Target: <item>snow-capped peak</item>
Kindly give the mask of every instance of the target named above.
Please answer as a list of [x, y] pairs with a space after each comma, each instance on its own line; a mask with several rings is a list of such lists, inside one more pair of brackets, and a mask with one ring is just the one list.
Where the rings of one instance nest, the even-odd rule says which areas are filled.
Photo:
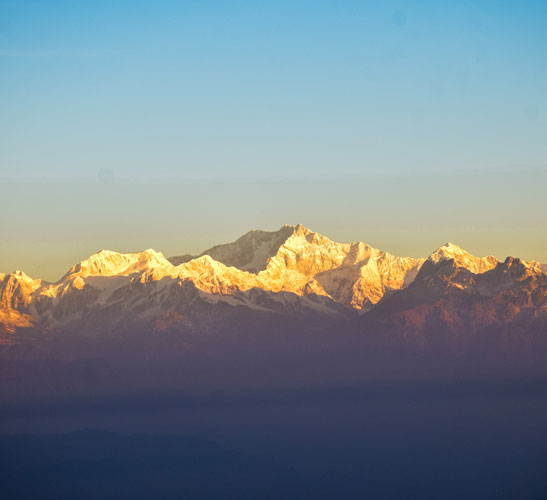
[[77, 275], [81, 277], [98, 276], [115, 276], [126, 275], [152, 268], [161, 267], [172, 267], [172, 264], [160, 253], [152, 249], [148, 249], [141, 252], [129, 253], [120, 253], [109, 250], [102, 250], [97, 253], [92, 255], [87, 259], [72, 267], [64, 278]]
[[[205, 251], [199, 256], [208, 255], [216, 261], [220, 262], [228, 266], [232, 266], [242, 270], [257, 273], [266, 268], [267, 262], [296, 230], [294, 226], [285, 225], [276, 231], [251, 230], [233, 242], [224, 244], [216, 245]], [[189, 255], [170, 257], [169, 261], [176, 265], [187, 262], [192, 259]]]
[[428, 261], [432, 262], [436, 264], [442, 261], [453, 260], [455, 264], [465, 268], [474, 273], [477, 274], [483, 273], [494, 268], [500, 262], [495, 256], [488, 256], [480, 258], [474, 256], [457, 245], [450, 242], [447, 242], [446, 244], [440, 247], [428, 257]]
[[547, 263], [541, 263], [537, 261], [531, 260], [533, 261], [528, 261], [527, 264], [533, 268], [547, 275]]
[[19, 280], [26, 281], [24, 282], [29, 282], [40, 281], [38, 280], [34, 280], [23, 271], [21, 270], [17, 270], [12, 273], [11, 274]]
[[441, 246], [437, 249], [430, 255], [428, 259], [433, 262], [437, 263], [443, 260], [448, 260], [459, 256], [463, 256], [472, 257], [471, 255], [459, 246], [451, 242], [447, 242], [447, 243]]
[[0, 282], [6, 282], [11, 281], [22, 284], [24, 286], [35, 288], [39, 287], [43, 282], [39, 279], [34, 279], [27, 275], [24, 271], [20, 270], [15, 271], [10, 273], [0, 273]]

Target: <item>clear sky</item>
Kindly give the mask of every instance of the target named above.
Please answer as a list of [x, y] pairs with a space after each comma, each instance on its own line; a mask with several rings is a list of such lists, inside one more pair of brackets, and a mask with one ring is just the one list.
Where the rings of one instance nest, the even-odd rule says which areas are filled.
[[33, 276], [56, 280], [71, 264], [102, 248], [126, 251], [152, 247], [169, 255], [203, 250], [212, 244], [232, 240], [250, 228], [276, 229], [284, 223], [300, 223], [341, 241], [361, 240], [399, 254], [425, 255], [449, 239], [478, 254], [513, 255], [547, 261], [547, 6], [546, 0], [458, 2], [239, 1], [19, 1], [0, 2], [0, 272], [21, 268]]

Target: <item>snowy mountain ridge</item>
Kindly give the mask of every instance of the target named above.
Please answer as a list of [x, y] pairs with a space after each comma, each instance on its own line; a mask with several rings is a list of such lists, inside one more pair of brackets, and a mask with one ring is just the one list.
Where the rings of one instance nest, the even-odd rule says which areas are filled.
[[[55, 284], [34, 280], [21, 271], [0, 275], [0, 333], [10, 334], [21, 328], [34, 328], [43, 331], [128, 329], [136, 326], [157, 329], [176, 327], [192, 328], [223, 323], [226, 318], [245, 310], [268, 315], [305, 315], [316, 314], [334, 317], [367, 312], [384, 298], [408, 287], [415, 279], [425, 262], [436, 265], [448, 260], [474, 274], [489, 272], [501, 263], [493, 256], [479, 258], [450, 243], [439, 248], [426, 259], [395, 256], [361, 242], [337, 243], [300, 225], [285, 226], [276, 231], [250, 231], [234, 242], [215, 246], [196, 257], [186, 256], [168, 258], [152, 249], [131, 253], [120, 253], [108, 250], [102, 250], [74, 266]], [[526, 265], [544, 273], [546, 266], [533, 262]]]

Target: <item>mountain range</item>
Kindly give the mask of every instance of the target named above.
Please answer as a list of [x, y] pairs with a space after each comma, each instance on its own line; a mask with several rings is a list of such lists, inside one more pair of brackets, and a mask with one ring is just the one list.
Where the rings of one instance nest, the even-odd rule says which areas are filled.
[[167, 257], [151, 249], [131, 254], [102, 250], [74, 266], [57, 282], [51, 283], [29, 277], [22, 270], [0, 275], [0, 341], [6, 346], [37, 342], [59, 336], [94, 338], [106, 335], [122, 335], [126, 332], [178, 332], [193, 333], [240, 329], [254, 325], [294, 322], [316, 328], [338, 325], [358, 330], [379, 332], [415, 338], [429, 344], [447, 336], [457, 339], [494, 329], [516, 332], [547, 332], [547, 265], [511, 257], [502, 262], [493, 256], [475, 257], [452, 243], [445, 244], [425, 258], [398, 257], [360, 242], [337, 243], [300, 225], [285, 225], [277, 231], [250, 231], [232, 243], [217, 245], [197, 256], [187, 255]]

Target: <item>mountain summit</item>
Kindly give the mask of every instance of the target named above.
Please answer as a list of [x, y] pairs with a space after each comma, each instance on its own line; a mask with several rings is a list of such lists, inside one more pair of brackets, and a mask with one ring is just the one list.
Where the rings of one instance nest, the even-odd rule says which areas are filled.
[[[215, 246], [201, 254], [209, 256], [222, 263], [256, 275], [258, 280], [267, 288], [273, 290], [283, 290], [299, 293], [306, 288], [327, 296], [342, 304], [359, 310], [368, 308], [380, 300], [387, 291], [401, 288], [411, 282], [424, 259], [401, 258], [376, 249], [362, 242], [346, 243], [338, 243], [299, 224], [295, 226], [286, 225], [274, 232], [269, 232], [254, 230], [247, 233], [234, 242]], [[192, 257], [185, 256], [168, 259], [175, 265], [189, 261]]]
[[434, 263], [438, 263], [447, 260], [453, 260], [459, 266], [463, 267], [476, 274], [483, 273], [492, 269], [500, 262], [496, 257], [492, 256], [477, 258], [453, 243], [449, 242], [440, 247], [428, 257], [428, 260]]

